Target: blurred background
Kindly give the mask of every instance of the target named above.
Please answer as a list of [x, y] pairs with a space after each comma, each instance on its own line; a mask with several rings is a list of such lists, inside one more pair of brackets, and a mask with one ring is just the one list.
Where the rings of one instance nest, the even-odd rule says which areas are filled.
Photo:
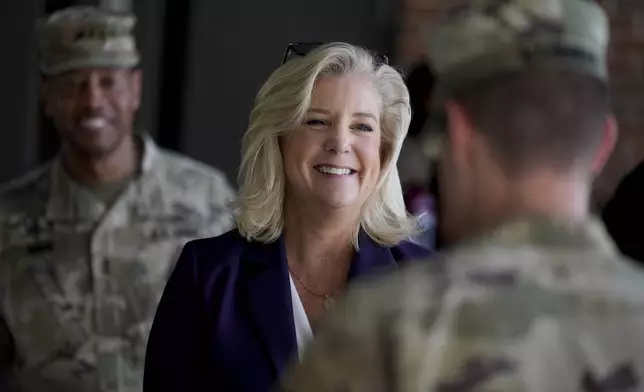
[[[92, 4], [119, 10], [133, 10], [139, 19], [136, 29], [144, 74], [144, 97], [137, 124], [152, 134], [162, 146], [178, 151], [223, 170], [234, 183], [239, 160], [239, 146], [255, 94], [270, 72], [278, 66], [287, 43], [294, 41], [344, 41], [365, 46], [390, 56], [392, 62], [408, 72], [425, 59], [421, 28], [433, 22], [443, 9], [458, 0], [270, 0], [239, 0], [226, 2], [207, 0], [31, 0], [7, 1], [0, 16], [1, 79], [0, 98], [0, 182], [14, 178], [53, 156], [58, 148], [56, 133], [41, 113], [38, 88], [39, 82], [34, 25], [37, 19], [53, 11], [73, 4]], [[601, 0], [610, 15], [613, 33], [610, 64], [612, 74], [613, 104], [620, 123], [621, 138], [615, 154], [597, 184], [596, 197], [600, 204], [610, 197], [620, 178], [644, 158], [644, 110], [640, 107], [644, 101], [644, 0]]]
[[144, 97], [137, 124], [151, 133], [162, 146], [179, 151], [221, 169], [234, 182], [239, 161], [239, 146], [255, 94], [268, 76], [279, 64], [289, 41], [326, 41], [339, 40], [359, 43], [387, 54], [394, 49], [396, 17], [399, 13], [393, 0], [327, 0], [323, 2], [295, 0], [247, 0], [225, 1], [197, 0], [109, 0], [81, 1], [59, 0], [22, 0], [5, 3], [0, 18], [2, 60], [0, 64], [0, 110], [2, 121], [2, 132], [0, 136], [0, 182], [15, 177], [52, 156], [58, 150], [56, 132], [42, 115], [39, 103], [36, 36], [34, 30], [36, 20], [47, 13], [75, 4], [92, 4], [119, 10], [133, 10], [138, 18], [136, 30], [144, 75]]

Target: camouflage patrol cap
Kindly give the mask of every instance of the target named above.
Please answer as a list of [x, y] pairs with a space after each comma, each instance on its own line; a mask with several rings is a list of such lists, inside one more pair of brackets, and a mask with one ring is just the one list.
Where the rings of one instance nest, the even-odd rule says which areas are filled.
[[88, 6], [75, 6], [61, 10], [38, 22], [37, 27], [39, 39], [40, 59], [40, 67], [43, 74], [50, 75], [83, 68], [130, 68], [136, 66], [139, 62], [139, 55], [133, 33], [133, 29], [137, 21], [133, 14], [125, 13], [119, 13]]
[[437, 154], [436, 144], [445, 121], [442, 109], [446, 99], [456, 90], [461, 90], [480, 81], [503, 74], [524, 69], [567, 70], [583, 73], [604, 81], [608, 80], [606, 56], [609, 39], [608, 19], [602, 8], [593, 0], [468, 0], [448, 11], [443, 19], [428, 32], [427, 39], [430, 64], [437, 76], [437, 82], [432, 101], [434, 108], [432, 123], [423, 136], [424, 148], [427, 154]]

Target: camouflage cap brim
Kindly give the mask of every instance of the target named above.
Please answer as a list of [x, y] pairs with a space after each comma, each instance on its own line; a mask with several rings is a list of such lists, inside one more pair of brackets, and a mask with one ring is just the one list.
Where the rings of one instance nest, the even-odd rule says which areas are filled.
[[92, 57], [72, 59], [56, 64], [50, 65], [42, 63], [40, 69], [42, 74], [49, 76], [77, 70], [92, 68], [132, 69], [137, 67], [140, 61], [138, 55], [134, 55], [130, 56], [116, 56]]

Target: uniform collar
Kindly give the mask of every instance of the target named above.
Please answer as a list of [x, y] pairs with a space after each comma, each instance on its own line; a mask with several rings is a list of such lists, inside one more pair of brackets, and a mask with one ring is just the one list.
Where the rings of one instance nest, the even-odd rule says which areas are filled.
[[578, 219], [557, 218], [542, 216], [532, 216], [510, 222], [489, 233], [483, 240], [488, 242], [510, 247], [525, 245], [564, 248], [591, 248], [607, 252], [614, 252], [615, 248], [602, 223], [596, 218], [592, 216]]
[[[486, 258], [485, 254], [497, 253], [500, 259], [504, 253], [516, 251], [535, 256], [543, 251], [551, 252], [558, 255], [569, 255], [582, 253], [598, 256], [602, 259], [616, 259], [619, 254], [617, 249], [600, 220], [593, 216], [577, 219], [555, 218], [543, 216], [529, 216], [506, 223], [478, 237], [463, 241], [447, 253], [457, 259], [471, 259], [476, 263]], [[545, 257], [555, 263], [566, 257]]]
[[[108, 207], [88, 189], [71, 178], [64, 167], [60, 153], [51, 162], [49, 192], [46, 215], [51, 219], [65, 219], [76, 220], [80, 219], [96, 221], [105, 213]], [[142, 142], [143, 150], [140, 172], [137, 178], [145, 177], [155, 172], [159, 153], [159, 148], [147, 133], [134, 135]]]

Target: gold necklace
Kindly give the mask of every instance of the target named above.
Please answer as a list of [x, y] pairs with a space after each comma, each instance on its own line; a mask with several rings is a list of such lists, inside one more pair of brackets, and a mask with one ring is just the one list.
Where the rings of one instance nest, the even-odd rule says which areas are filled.
[[308, 288], [304, 283], [293, 271], [289, 265], [289, 270], [291, 273], [305, 290], [311, 294], [315, 296], [320, 298], [324, 298], [323, 303], [323, 308], [328, 311], [333, 308], [335, 304], [335, 300], [334, 295], [344, 286], [345, 282], [343, 282], [340, 286], [330, 293], [326, 294], [320, 294], [316, 293]]

